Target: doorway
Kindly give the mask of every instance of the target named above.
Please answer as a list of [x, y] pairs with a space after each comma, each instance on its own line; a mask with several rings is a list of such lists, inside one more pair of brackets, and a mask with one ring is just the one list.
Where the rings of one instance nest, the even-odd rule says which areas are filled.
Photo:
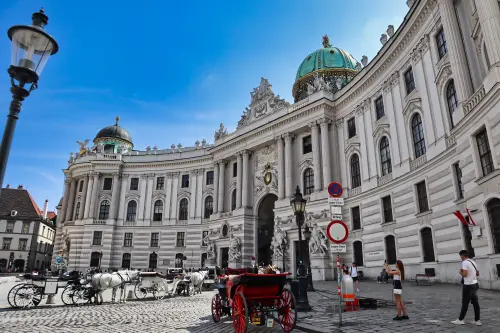
[[272, 194], [268, 194], [261, 202], [259, 206], [258, 212], [257, 235], [257, 262], [259, 265], [266, 266], [272, 264], [272, 256], [271, 243], [274, 233], [274, 213], [275, 203], [278, 199], [276, 195]]
[[[309, 250], [308, 241], [304, 240], [302, 240], [303, 261], [304, 266], [307, 268], [310, 264]], [[297, 268], [298, 270], [299, 264], [300, 252], [299, 241], [294, 241], [295, 253], [295, 275], [297, 272]]]
[[229, 255], [229, 248], [227, 247], [223, 247], [225, 248], [221, 248], [221, 269], [222, 267], [224, 269], [228, 267]]

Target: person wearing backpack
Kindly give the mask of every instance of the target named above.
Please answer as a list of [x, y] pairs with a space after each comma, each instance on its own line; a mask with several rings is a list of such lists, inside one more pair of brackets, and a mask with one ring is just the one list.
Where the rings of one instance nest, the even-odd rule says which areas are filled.
[[462, 282], [462, 308], [458, 319], [451, 322], [454, 324], [461, 325], [465, 325], [464, 319], [468, 309], [469, 303], [472, 303], [474, 310], [475, 320], [471, 323], [480, 326], [482, 325], [480, 319], [480, 308], [478, 300], [477, 292], [479, 288], [477, 278], [479, 276], [479, 272], [477, 269], [477, 264], [471, 259], [469, 259], [469, 253], [465, 250], [461, 250], [459, 254], [462, 261], [461, 268], [459, 272], [462, 277], [461, 284]]

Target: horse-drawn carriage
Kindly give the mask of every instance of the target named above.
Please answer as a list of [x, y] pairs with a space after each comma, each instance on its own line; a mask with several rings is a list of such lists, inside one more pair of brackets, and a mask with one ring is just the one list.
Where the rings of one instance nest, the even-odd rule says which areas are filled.
[[[139, 275], [139, 280], [135, 286], [134, 293], [137, 299], [144, 299], [148, 293], [152, 293], [157, 300], [163, 299], [166, 295], [171, 296], [182, 294], [192, 296], [195, 292], [195, 288], [190, 278], [184, 274], [180, 274], [172, 276], [166, 276], [158, 272], [141, 272]], [[171, 277], [171, 279], [167, 278]]]
[[287, 276], [291, 273], [277, 274], [256, 274], [251, 270], [232, 271], [231, 273], [240, 273], [237, 275], [226, 275], [219, 278], [219, 282], [215, 284], [215, 294], [212, 299], [211, 307], [212, 311], [212, 317], [214, 322], [219, 322], [222, 316], [232, 316], [233, 326], [236, 333], [246, 333], [249, 322], [259, 326], [266, 325], [269, 319], [274, 324], [274, 318], [277, 319], [284, 332], [291, 332], [295, 327], [297, 318], [295, 297], [289, 290], [284, 288]]

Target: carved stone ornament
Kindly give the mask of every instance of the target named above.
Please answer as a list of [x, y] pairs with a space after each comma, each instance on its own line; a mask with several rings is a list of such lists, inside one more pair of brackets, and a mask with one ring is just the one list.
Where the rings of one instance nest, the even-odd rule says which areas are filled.
[[394, 34], [394, 26], [392, 25], [388, 25], [387, 31], [386, 31], [388, 36], [389, 36], [390, 39]]
[[274, 220], [275, 225], [288, 225], [294, 223], [294, 215], [290, 215], [286, 217], [282, 217], [276, 216]]
[[327, 254], [329, 253], [328, 246], [328, 240], [326, 235], [324, 231], [316, 224], [312, 227], [311, 233], [311, 237], [309, 241], [309, 252], [312, 254]]
[[242, 255], [241, 248], [241, 239], [231, 234], [229, 241], [229, 258], [231, 261], [238, 260], [240, 259]]
[[340, 81], [340, 88], [339, 88], [337, 82], [334, 82], [330, 80], [325, 80], [323, 76], [318, 74], [316, 71], [313, 76], [313, 80], [312, 83], [307, 83], [307, 95], [309, 96], [319, 91], [323, 90], [330, 93], [333, 93], [335, 89], [334, 90], [334, 84], [337, 84], [337, 86], [335, 86], [338, 90], [341, 88], [342, 83]]
[[382, 34], [380, 40], [381, 44], [384, 45], [386, 44], [388, 39], [387, 34]]
[[361, 62], [364, 68], [365, 67], [366, 67], [368, 63], [368, 57], [365, 55], [363, 55], [361, 61]]
[[215, 241], [210, 240], [208, 235], [207, 237], [205, 237], [203, 241], [207, 244], [206, 252], [207, 254], [207, 259], [214, 260], [216, 259], [217, 255], [216, 246]]
[[329, 210], [327, 209], [325, 209], [320, 212], [316, 213], [312, 212], [305, 212], [305, 220], [308, 221], [315, 220], [319, 220], [328, 219], [329, 215]]
[[283, 255], [286, 250], [288, 244], [287, 243], [286, 233], [278, 226], [276, 224], [274, 230], [274, 235], [271, 242], [271, 250], [272, 250], [275, 257], [283, 257]]
[[224, 125], [225, 124], [221, 123], [220, 124], [219, 130], [215, 132], [214, 137], [214, 139], [215, 141], [221, 139], [226, 136], [228, 135], [227, 130]]
[[90, 140], [88, 139], [87, 139], [82, 142], [80, 141], [76, 141], [79, 146], [79, 150], [78, 157], [86, 155], [87, 151], [87, 146]]

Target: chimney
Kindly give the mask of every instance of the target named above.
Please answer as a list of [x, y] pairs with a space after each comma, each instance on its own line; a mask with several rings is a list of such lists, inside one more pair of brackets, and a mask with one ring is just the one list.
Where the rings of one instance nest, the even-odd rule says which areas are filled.
[[48, 201], [46, 198], [43, 210], [43, 218], [44, 220], [47, 219], [48, 202]]
[[23, 190], [23, 185], [19, 185], [18, 188], [18, 190]]

